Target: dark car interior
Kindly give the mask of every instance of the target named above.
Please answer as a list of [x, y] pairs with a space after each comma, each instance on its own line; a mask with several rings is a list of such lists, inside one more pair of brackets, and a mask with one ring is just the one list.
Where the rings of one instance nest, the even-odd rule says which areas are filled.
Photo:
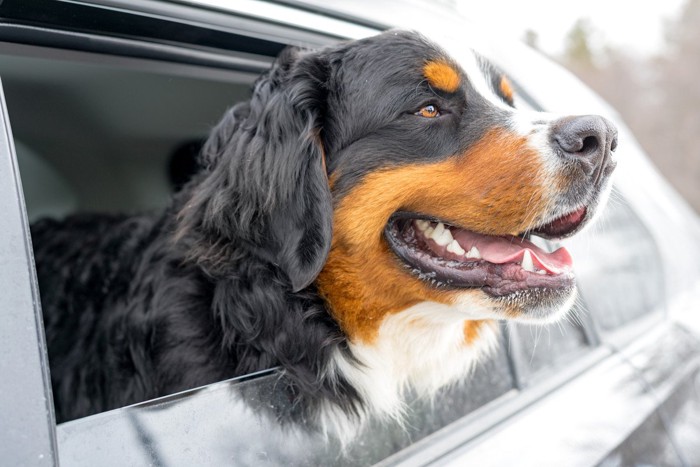
[[0, 54], [0, 68], [10, 113], [30, 221], [46, 216], [61, 217], [76, 211], [133, 212], [163, 207], [175, 187], [181, 185], [193, 169], [192, 162], [196, 147], [228, 107], [246, 97], [254, 75], [242, 73], [208, 73], [183, 67], [126, 67], [113, 63], [95, 63], [76, 57], [55, 57], [51, 51], [41, 50], [46, 56], [30, 57]]

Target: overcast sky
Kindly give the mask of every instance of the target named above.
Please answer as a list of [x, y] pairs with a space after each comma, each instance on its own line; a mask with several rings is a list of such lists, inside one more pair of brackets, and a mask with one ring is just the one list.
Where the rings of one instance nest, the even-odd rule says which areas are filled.
[[484, 17], [504, 34], [510, 34], [521, 40], [527, 28], [538, 32], [540, 49], [550, 54], [558, 54], [563, 50], [564, 38], [578, 18], [587, 17], [599, 33], [595, 37], [599, 43], [593, 46], [600, 46], [605, 43], [626, 49], [629, 53], [642, 54], [650, 54], [658, 51], [663, 43], [664, 20], [678, 16], [685, 0], [588, 0], [575, 2], [556, 0], [500, 0], [491, 2], [480, 0], [454, 0], [458, 9], [464, 16], [472, 19]]

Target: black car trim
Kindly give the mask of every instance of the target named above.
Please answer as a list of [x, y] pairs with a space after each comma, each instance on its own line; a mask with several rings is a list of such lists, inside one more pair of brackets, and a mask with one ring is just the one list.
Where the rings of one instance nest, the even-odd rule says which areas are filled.
[[272, 57], [231, 52], [223, 55], [220, 51], [211, 51], [192, 49], [169, 44], [150, 43], [131, 39], [76, 32], [57, 30], [34, 26], [0, 23], [0, 41], [12, 43], [71, 50], [136, 58], [159, 60], [172, 63], [187, 64], [222, 69], [248, 72], [259, 74], [268, 69], [272, 61]]
[[226, 32], [179, 22], [137, 14], [132, 14], [110, 9], [48, 0], [34, 0], [30, 3], [16, 0], [7, 0], [0, 5], [0, 19], [10, 23], [47, 28], [56, 28], [69, 31], [87, 33], [96, 33], [118, 37], [127, 37], [159, 42], [174, 43], [187, 43], [191, 45], [228, 49], [237, 44], [235, 49], [244, 52], [272, 56], [277, 55], [283, 46], [276, 42], [230, 31]]

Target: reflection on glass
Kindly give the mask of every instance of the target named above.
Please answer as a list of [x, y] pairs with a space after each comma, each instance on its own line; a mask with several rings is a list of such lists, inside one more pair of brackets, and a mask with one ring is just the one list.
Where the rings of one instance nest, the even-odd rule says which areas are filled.
[[579, 289], [589, 307], [589, 312], [603, 331], [612, 330], [647, 313], [660, 309], [664, 299], [662, 266], [656, 245], [650, 234], [630, 207], [618, 193], [613, 193], [613, 197], [601, 218], [587, 234], [570, 242], [571, 253], [575, 260]]
[[530, 325], [520, 324], [511, 326], [510, 333], [517, 333], [517, 336], [511, 337], [511, 344], [514, 348], [515, 353], [514, 357], [518, 365], [519, 373], [524, 380], [529, 380], [540, 375], [544, 376], [579, 355], [579, 351], [585, 349], [588, 344], [575, 310], [560, 322], [544, 325]]
[[191, 465], [364, 465], [375, 463], [465, 415], [514, 387], [503, 345], [500, 345], [491, 358], [478, 366], [470, 379], [459, 385], [443, 390], [434, 403], [418, 399], [410, 402], [405, 425], [373, 420], [354, 442], [343, 449], [337, 441], [309, 432], [303, 424], [285, 422], [280, 416], [293, 410], [284, 391], [284, 377], [275, 371], [259, 377], [219, 383], [200, 389], [66, 423], [58, 427], [59, 448], [61, 463], [67, 465], [103, 466], [144, 465], [164, 466]]

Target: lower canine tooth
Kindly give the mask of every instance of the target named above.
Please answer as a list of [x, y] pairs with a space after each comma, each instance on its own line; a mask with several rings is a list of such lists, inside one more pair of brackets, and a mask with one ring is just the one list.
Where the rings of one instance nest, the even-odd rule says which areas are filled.
[[464, 255], [465, 251], [459, 244], [456, 240], [452, 240], [452, 241], [447, 247], [447, 251], [456, 254], [460, 255]]
[[476, 246], [474, 246], [467, 252], [466, 256], [467, 258], [480, 259], [481, 259], [481, 256], [479, 251]]
[[529, 250], [525, 250], [522, 260], [521, 267], [525, 270], [531, 272], [535, 272], [535, 270], [533, 262], [530, 251]]

